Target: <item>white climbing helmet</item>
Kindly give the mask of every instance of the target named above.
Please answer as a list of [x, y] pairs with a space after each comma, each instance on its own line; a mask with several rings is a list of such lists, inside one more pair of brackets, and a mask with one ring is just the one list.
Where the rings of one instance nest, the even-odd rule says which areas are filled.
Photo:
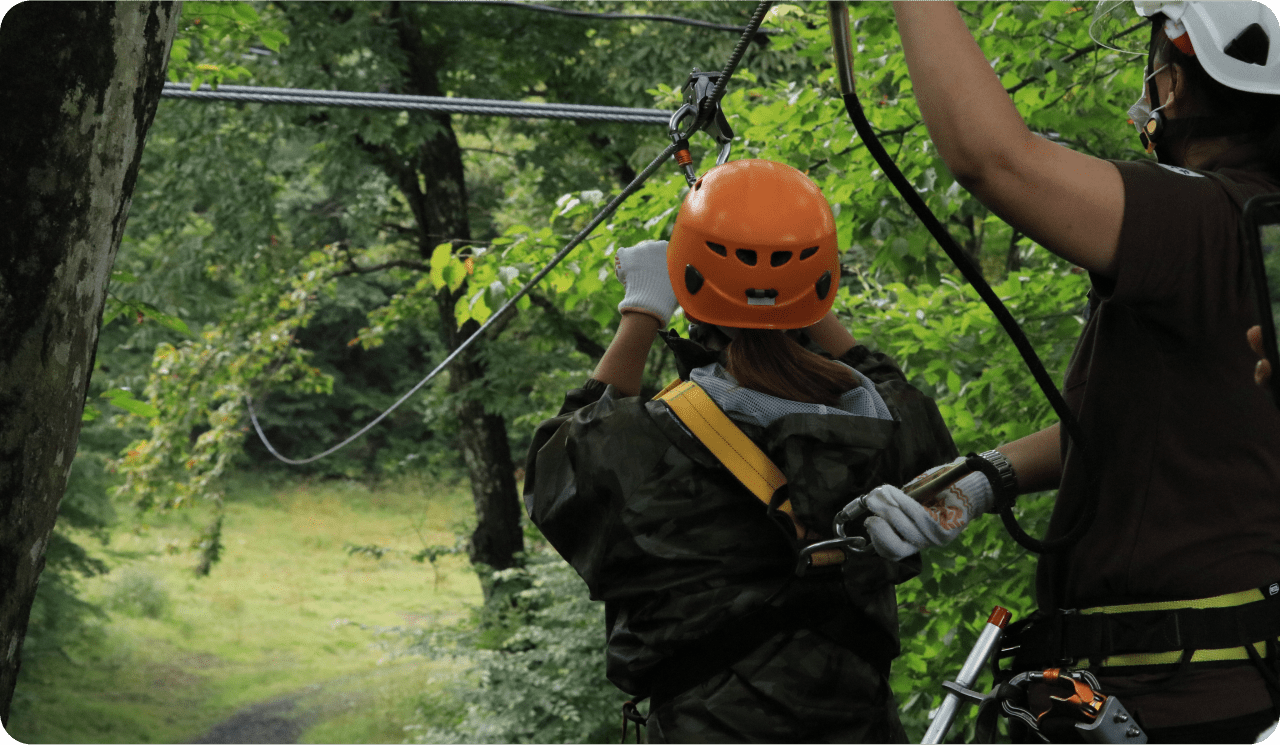
[[1195, 56], [1213, 79], [1233, 89], [1262, 94], [1280, 95], [1280, 22], [1275, 11], [1264, 3], [1251, 0], [1107, 0], [1097, 5], [1090, 28], [1090, 37], [1104, 46], [1127, 53], [1146, 54], [1149, 37], [1140, 30], [1148, 25], [1137, 20], [1128, 10], [1130, 3], [1139, 16], [1147, 17], [1162, 13], [1166, 18], [1165, 31], [1171, 40], [1182, 52]]

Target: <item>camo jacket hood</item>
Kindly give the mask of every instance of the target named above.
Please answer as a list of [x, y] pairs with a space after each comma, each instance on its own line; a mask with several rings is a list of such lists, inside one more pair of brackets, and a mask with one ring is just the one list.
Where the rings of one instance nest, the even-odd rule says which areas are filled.
[[[559, 414], [538, 426], [526, 463], [525, 502], [532, 521], [586, 582], [593, 599], [606, 601], [609, 630], [609, 678], [622, 689], [641, 696], [648, 690], [644, 673], [669, 656], [767, 604], [819, 604], [862, 631], [862, 642], [887, 659], [898, 654], [896, 602], [893, 586], [919, 573], [919, 556], [897, 563], [873, 555], [850, 557], [840, 567], [795, 581], [798, 545], [788, 519], [760, 502], [658, 401], [622, 396], [615, 388], [590, 379], [582, 388], [569, 391]], [[797, 520], [827, 535], [835, 514], [850, 500], [883, 483], [901, 485], [924, 470], [954, 458], [957, 451], [933, 401], [908, 384], [899, 368], [883, 355], [857, 345], [840, 359], [871, 380], [895, 419], [889, 421], [865, 417], [800, 413], [785, 415], [765, 427], [739, 422], [738, 426], [784, 473]], [[711, 349], [672, 333], [662, 335], [675, 357], [680, 378], [719, 357]]]

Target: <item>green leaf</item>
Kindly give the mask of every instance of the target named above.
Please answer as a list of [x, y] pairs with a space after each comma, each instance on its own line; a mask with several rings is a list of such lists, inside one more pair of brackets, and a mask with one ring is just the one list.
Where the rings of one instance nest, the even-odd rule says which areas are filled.
[[260, 39], [263, 45], [275, 52], [279, 52], [281, 47], [289, 43], [289, 38], [284, 32], [273, 29], [266, 29], [261, 32]]
[[179, 318], [163, 311], [148, 303], [131, 301], [128, 306], [147, 317], [150, 318], [166, 328], [190, 336], [192, 333], [185, 322]]
[[106, 398], [111, 405], [133, 414], [147, 418], [153, 418], [159, 415], [159, 410], [154, 406], [146, 402], [134, 398], [132, 392], [124, 389], [112, 389], [103, 393], [101, 397]]
[[248, 3], [242, 2], [225, 3], [232, 15], [237, 22], [247, 25], [253, 25], [259, 22], [259, 15]]

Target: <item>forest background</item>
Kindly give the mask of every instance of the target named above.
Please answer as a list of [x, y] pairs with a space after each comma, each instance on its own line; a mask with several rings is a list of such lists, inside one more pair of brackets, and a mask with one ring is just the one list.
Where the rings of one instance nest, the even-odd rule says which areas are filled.
[[[246, 545], [224, 522], [228, 509], [246, 494], [347, 484], [426, 500], [445, 491], [463, 497], [452, 537], [402, 545], [320, 541], [317, 551], [370, 561], [399, 556], [426, 576], [469, 564], [478, 583], [469, 616], [366, 633], [386, 653], [454, 660], [456, 677], [430, 705], [407, 698], [404, 737], [426, 741], [602, 741], [616, 737], [620, 694], [603, 679], [603, 611], [523, 517], [517, 489], [532, 431], [593, 368], [615, 328], [621, 286], [611, 277], [612, 252], [642, 240], [668, 237], [686, 182], [674, 166], [665, 167], [449, 370], [361, 440], [332, 456], [298, 468], [277, 462], [252, 433], [246, 401], [251, 396], [267, 437], [283, 454], [300, 459], [335, 443], [388, 406], [474, 331], [669, 142], [664, 126], [164, 99], [149, 133], [124, 240], [115, 266], [80, 444], [32, 617], [10, 730], [19, 739], [77, 741], [50, 724], [78, 713], [54, 693], [67, 677], [103, 664], [102, 639], [127, 616], [151, 616], [145, 599], [165, 591], [137, 570], [157, 553], [120, 548], [154, 524], [189, 526], [165, 548], [193, 571], [192, 598]], [[582, 17], [497, 3], [187, 3], [171, 58], [169, 80], [674, 109], [690, 68], [720, 69], [738, 38], [734, 31], [662, 21], [659, 14], [743, 27], [752, 3], [571, 2], [553, 6], [597, 15]], [[732, 158], [765, 157], [803, 169], [822, 187], [836, 214], [843, 271], [836, 309], [861, 342], [889, 353], [939, 406], [961, 451], [982, 450], [1040, 429], [1055, 420], [1008, 339], [874, 165], [839, 103], [824, 3], [775, 5], [729, 85], [722, 107], [735, 134]], [[1060, 379], [1081, 324], [1088, 279], [988, 213], [946, 172], [919, 118], [888, 3], [852, 3], [858, 92], [871, 121], [908, 178], [979, 265], [1033, 342], [1054, 377]], [[1143, 158], [1124, 112], [1140, 92], [1142, 61], [1095, 47], [1087, 32], [1094, 4], [965, 2], [960, 9], [1034, 132], [1102, 158]], [[994, 604], [1030, 614], [1033, 559], [987, 518], [950, 546], [926, 553], [924, 574], [898, 589], [904, 650], [891, 679], [910, 733], [917, 738]], [[1032, 534], [1042, 533], [1052, 495], [1024, 496], [1017, 511]], [[656, 391], [676, 374], [670, 356], [657, 350], [646, 373], [646, 390]], [[701, 134], [691, 141], [699, 172], [714, 164], [713, 141]]]

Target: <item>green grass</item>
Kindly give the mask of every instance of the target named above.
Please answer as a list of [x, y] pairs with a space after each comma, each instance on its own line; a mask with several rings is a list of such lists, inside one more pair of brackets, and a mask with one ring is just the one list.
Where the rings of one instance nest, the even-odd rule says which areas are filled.
[[[143, 516], [135, 529], [115, 535], [102, 555], [114, 571], [84, 583], [83, 597], [111, 609], [112, 618], [100, 630], [68, 648], [68, 658], [48, 657], [25, 664], [11, 713], [9, 733], [23, 742], [188, 742], [242, 707], [286, 695], [298, 696], [298, 708], [315, 714], [304, 741], [400, 742], [417, 709], [446, 708], [444, 688], [461, 673], [456, 663], [415, 658], [389, 659], [378, 646], [377, 628], [455, 623], [482, 601], [479, 584], [464, 555], [441, 556], [435, 570], [408, 557], [428, 545], [454, 545], [453, 528], [473, 515], [466, 487], [442, 487], [406, 480], [376, 489], [354, 482], [295, 483], [276, 488], [245, 478], [229, 490], [223, 532], [224, 556], [207, 578], [193, 576], [194, 555], [186, 548], [209, 517], [205, 510], [181, 510]], [[398, 548], [380, 559], [346, 552], [350, 544]]]

